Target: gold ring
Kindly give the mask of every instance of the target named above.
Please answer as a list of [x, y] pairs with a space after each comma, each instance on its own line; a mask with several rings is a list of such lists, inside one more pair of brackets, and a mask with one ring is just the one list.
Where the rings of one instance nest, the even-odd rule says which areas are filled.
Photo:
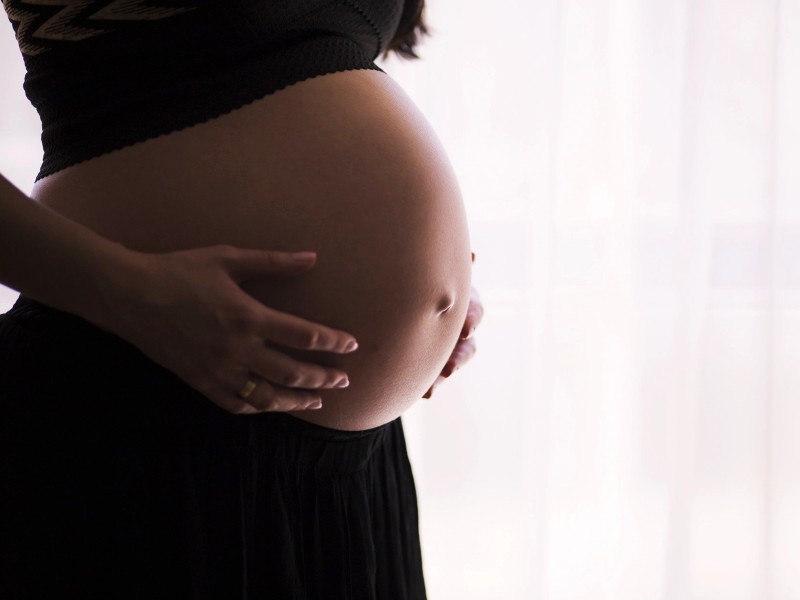
[[243, 399], [247, 399], [251, 395], [254, 390], [256, 386], [256, 382], [251, 379], [248, 379], [242, 388], [237, 395]]

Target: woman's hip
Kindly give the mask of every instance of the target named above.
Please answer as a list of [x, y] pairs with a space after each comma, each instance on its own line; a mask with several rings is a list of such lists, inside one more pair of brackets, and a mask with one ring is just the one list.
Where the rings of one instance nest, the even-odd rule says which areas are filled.
[[[22, 297], [10, 312], [0, 317], [0, 494], [0, 560], [5, 564], [0, 589], [78, 589], [111, 597], [231, 597], [231, 590], [286, 590], [290, 594], [332, 591], [327, 597], [392, 598], [396, 592], [378, 593], [381, 585], [412, 586], [424, 596], [414, 483], [399, 419], [371, 430], [346, 432], [310, 424], [286, 414], [233, 415], [222, 410], [122, 340], [82, 320]], [[341, 590], [359, 590], [350, 597]]]

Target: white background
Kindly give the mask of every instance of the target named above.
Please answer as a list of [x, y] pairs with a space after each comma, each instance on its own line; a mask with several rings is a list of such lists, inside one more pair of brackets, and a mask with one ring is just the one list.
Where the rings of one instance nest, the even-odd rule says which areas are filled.
[[[473, 279], [487, 311], [476, 337], [479, 351], [470, 363], [404, 417], [418, 486], [426, 573], [431, 600], [629, 600], [800, 600], [800, 110], [800, 0], [494, 0], [429, 0], [428, 19], [436, 31], [421, 47], [422, 61], [379, 63], [410, 93], [439, 133], [458, 173], [467, 206], [476, 260]], [[38, 117], [22, 94], [23, 65], [9, 25], [0, 42], [0, 171], [28, 193], [41, 160]], [[0, 310], [8, 309], [17, 293], [0, 289]]]

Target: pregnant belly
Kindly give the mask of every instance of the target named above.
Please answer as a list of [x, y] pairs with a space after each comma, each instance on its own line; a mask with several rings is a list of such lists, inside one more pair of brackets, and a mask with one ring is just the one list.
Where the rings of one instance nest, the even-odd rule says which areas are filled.
[[293, 413], [297, 417], [331, 428], [352, 430], [372, 428], [396, 418], [425, 393], [443, 367], [455, 345], [467, 311], [471, 281], [470, 243], [465, 212], [455, 177], [441, 144], [415, 105], [390, 77], [378, 71], [363, 70], [335, 73], [304, 81], [215, 119], [94, 158], [40, 180], [31, 194], [36, 200], [106, 236], [136, 250], [155, 252], [223, 243], [244, 247], [283, 250], [316, 250], [317, 265], [297, 278], [251, 280], [243, 288], [268, 306], [353, 333], [359, 341], [359, 351], [346, 355], [279, 348], [296, 358], [344, 369], [352, 382], [347, 389], [321, 390], [322, 410]]

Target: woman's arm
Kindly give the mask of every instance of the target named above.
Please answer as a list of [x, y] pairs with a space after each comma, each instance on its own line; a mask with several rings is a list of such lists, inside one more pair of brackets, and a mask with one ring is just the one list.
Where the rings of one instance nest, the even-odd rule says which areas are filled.
[[[245, 414], [272, 410], [283, 411], [317, 407], [320, 399], [312, 389], [333, 387], [346, 381], [346, 374], [337, 369], [299, 362], [264, 345], [267, 339], [289, 347], [342, 353], [354, 350], [345, 348], [353, 335], [270, 309], [245, 293], [237, 283], [251, 278], [299, 275], [313, 264], [313, 258], [291, 262], [289, 252], [240, 249], [225, 245], [159, 254], [135, 252], [37, 203], [0, 174], [0, 282], [49, 306], [74, 314], [134, 344], [151, 359], [169, 369], [216, 404], [231, 412]], [[259, 383], [245, 402], [236, 395], [249, 376]]]

